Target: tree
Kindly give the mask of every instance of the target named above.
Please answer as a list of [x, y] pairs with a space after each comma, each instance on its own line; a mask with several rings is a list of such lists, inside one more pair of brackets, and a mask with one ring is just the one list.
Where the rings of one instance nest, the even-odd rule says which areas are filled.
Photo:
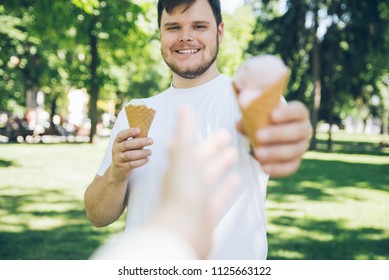
[[[126, 0], [109, 2], [93, 0], [52, 1], [44, 0], [35, 1], [23, 0], [5, 0], [0, 7], [0, 20], [7, 21], [12, 28], [8, 27], [0, 30], [0, 36], [4, 37], [6, 45], [2, 46], [7, 52], [1, 52], [0, 60], [7, 62], [0, 65], [0, 73], [8, 73], [0, 86], [7, 94], [7, 98], [2, 99], [5, 108], [16, 90], [15, 85], [25, 84], [22, 96], [16, 102], [23, 106], [29, 91], [44, 90], [48, 97], [53, 116], [57, 107], [56, 103], [70, 87], [80, 88], [86, 87], [91, 96], [89, 114], [92, 124], [90, 139], [93, 139], [98, 116], [97, 100], [101, 98], [114, 98], [119, 94], [143, 97], [153, 94], [160, 86], [161, 76], [165, 75], [159, 67], [153, 67], [161, 61], [149, 54], [155, 52], [154, 43], [156, 26], [152, 29], [148, 28], [147, 16], [152, 5], [150, 1], [132, 1]], [[11, 60], [19, 62], [10, 68], [6, 63]], [[10, 22], [9, 17], [15, 20]]]
[[225, 27], [224, 42], [221, 46], [217, 61], [218, 67], [222, 73], [233, 76], [242, 62], [245, 56], [245, 51], [253, 37], [253, 31], [255, 23], [255, 18], [252, 9], [248, 6], [237, 8], [233, 15], [228, 13], [223, 13], [223, 20], [225, 23]]
[[[290, 67], [292, 71], [287, 97], [301, 100], [307, 104], [311, 103], [311, 120], [315, 132], [318, 119], [326, 120], [331, 124], [356, 100], [360, 100], [363, 105], [370, 99], [373, 93], [377, 93], [377, 83], [383, 75], [374, 57], [380, 57], [387, 52], [387, 45], [383, 34], [387, 34], [388, 5], [387, 1], [379, 0], [370, 1], [308, 0], [288, 0], [284, 11], [280, 11], [275, 8], [278, 1], [266, 0], [268, 1], [250, 1], [256, 10], [257, 22], [255, 33], [255, 39], [251, 42], [248, 52], [253, 53], [269, 52], [279, 54]], [[314, 132], [311, 143], [312, 150], [316, 147], [316, 134]]]

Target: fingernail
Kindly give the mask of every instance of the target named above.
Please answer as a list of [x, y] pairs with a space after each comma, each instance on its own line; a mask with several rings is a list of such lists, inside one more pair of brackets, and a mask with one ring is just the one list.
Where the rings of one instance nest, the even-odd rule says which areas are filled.
[[153, 145], [153, 139], [149, 138], [147, 140], [147, 144], [151, 145], [152, 143]]

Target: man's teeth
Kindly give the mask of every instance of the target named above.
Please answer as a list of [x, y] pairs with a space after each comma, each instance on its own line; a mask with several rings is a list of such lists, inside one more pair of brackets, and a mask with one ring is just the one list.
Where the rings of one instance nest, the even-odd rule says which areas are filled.
[[177, 52], [180, 54], [193, 54], [198, 52], [200, 50], [196, 49], [187, 49], [183, 50], [178, 50]]

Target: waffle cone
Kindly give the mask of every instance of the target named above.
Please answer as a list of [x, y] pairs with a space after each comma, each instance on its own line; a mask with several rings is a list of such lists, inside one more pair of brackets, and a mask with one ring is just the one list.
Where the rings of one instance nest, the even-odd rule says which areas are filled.
[[135, 128], [140, 128], [141, 132], [136, 138], [143, 138], [148, 136], [148, 133], [156, 111], [144, 105], [134, 105], [130, 104], [125, 106], [125, 110], [128, 122], [130, 127]]
[[[260, 95], [260, 96], [255, 99], [246, 107], [239, 106], [241, 107], [243, 125], [247, 135], [251, 143], [254, 147], [259, 146], [256, 136], [257, 131], [263, 127], [269, 125], [270, 121], [270, 114], [272, 110], [280, 104], [281, 97], [285, 91], [288, 80], [290, 75], [290, 71], [289, 71], [277, 81], [263, 90]], [[237, 95], [239, 94], [239, 90], [234, 84], [233, 86], [234, 90]]]

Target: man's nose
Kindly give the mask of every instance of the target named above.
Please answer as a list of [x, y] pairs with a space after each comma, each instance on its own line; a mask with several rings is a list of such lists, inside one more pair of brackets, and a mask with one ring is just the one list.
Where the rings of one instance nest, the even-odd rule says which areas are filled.
[[179, 39], [179, 41], [184, 42], [188, 41], [192, 41], [193, 39], [193, 34], [191, 30], [189, 29], [183, 29], [180, 34]]

